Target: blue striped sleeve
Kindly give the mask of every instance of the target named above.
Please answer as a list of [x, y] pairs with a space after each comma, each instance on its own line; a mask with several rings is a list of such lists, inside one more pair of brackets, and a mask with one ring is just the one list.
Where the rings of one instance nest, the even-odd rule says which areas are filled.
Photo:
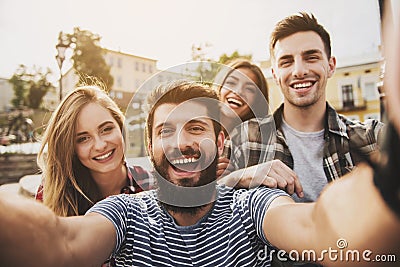
[[130, 196], [126, 194], [111, 196], [95, 204], [92, 208], [87, 211], [87, 213], [95, 212], [101, 214], [112, 222], [116, 230], [116, 246], [113, 252], [113, 256], [117, 250], [118, 251], [122, 243], [125, 238], [125, 235], [127, 227], [126, 223], [127, 221], [127, 207], [126, 198]]
[[272, 201], [278, 197], [283, 196], [290, 196], [282, 190], [278, 189], [273, 189], [265, 187], [260, 187], [250, 191], [249, 203], [250, 216], [254, 223], [255, 228], [258, 236], [264, 243], [270, 245], [270, 244], [265, 236], [263, 229], [263, 224], [265, 215]]

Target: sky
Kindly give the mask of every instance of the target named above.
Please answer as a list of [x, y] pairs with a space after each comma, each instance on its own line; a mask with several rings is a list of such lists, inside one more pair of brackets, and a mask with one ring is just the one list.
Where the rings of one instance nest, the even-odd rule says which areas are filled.
[[[158, 69], [165, 69], [191, 60], [192, 45], [210, 44], [205, 50], [209, 58], [216, 59], [223, 53], [229, 54], [236, 50], [243, 54], [252, 54], [255, 62], [269, 59], [268, 44], [270, 33], [277, 22], [287, 16], [301, 11], [312, 12], [331, 35], [332, 45], [332, 52], [338, 59], [338, 64], [347, 58], [377, 53], [380, 42], [380, 24], [377, 0], [215, 0], [88, 0], [0, 0], [0, 78], [10, 78], [21, 63], [29, 67], [50, 68], [53, 72], [53, 79], [58, 79], [59, 71], [55, 58], [57, 39], [60, 31], [72, 33], [75, 26], [102, 36], [100, 45], [106, 48], [157, 60]], [[68, 58], [63, 68], [64, 73], [70, 64]]]

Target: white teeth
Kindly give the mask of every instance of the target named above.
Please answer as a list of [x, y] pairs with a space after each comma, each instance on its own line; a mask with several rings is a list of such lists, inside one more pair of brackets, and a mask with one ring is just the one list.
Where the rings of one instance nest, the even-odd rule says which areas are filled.
[[182, 159], [176, 159], [171, 161], [172, 164], [175, 165], [180, 164], [193, 163], [197, 161], [198, 161], [198, 159], [192, 158], [184, 158]]
[[102, 160], [109, 157], [113, 152], [114, 151], [110, 151], [110, 152], [101, 156], [97, 157], [94, 158], [97, 160]]
[[302, 88], [304, 88], [312, 86], [312, 83], [310, 82], [304, 82], [306, 83], [301, 83], [295, 84], [294, 83], [293, 88], [297, 89]]
[[228, 103], [233, 104], [234, 104], [240, 107], [241, 106], [243, 105], [243, 102], [234, 98], [229, 98], [227, 99]]

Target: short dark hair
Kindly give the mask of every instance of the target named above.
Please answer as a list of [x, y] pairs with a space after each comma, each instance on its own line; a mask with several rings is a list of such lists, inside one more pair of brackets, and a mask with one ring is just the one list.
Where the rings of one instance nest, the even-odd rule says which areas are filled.
[[220, 117], [220, 108], [219, 99], [217, 93], [208, 86], [197, 82], [182, 80], [170, 82], [158, 86], [147, 96], [147, 105], [148, 115], [146, 125], [147, 142], [151, 145], [152, 129], [154, 121], [154, 113], [157, 107], [163, 104], [171, 103], [174, 104], [179, 104], [184, 102], [190, 100], [200, 103], [206, 107], [208, 112], [209, 117], [213, 120], [213, 124], [215, 135], [216, 137], [221, 130]]
[[308, 14], [304, 12], [300, 12], [299, 14], [291, 15], [280, 21], [276, 25], [271, 35], [270, 42], [270, 54], [272, 58], [274, 55], [273, 51], [277, 42], [280, 40], [298, 32], [313, 31], [319, 35], [322, 40], [324, 44], [326, 54], [329, 60], [331, 56], [331, 44], [330, 37], [329, 33], [325, 30], [323, 26], [319, 24], [317, 20], [313, 14]]

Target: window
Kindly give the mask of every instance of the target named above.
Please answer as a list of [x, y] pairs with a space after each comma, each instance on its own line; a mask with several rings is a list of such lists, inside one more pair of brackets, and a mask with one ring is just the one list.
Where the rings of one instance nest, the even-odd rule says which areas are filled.
[[120, 58], [118, 58], [117, 64], [118, 68], [122, 68], [122, 59]]
[[149, 65], [149, 73], [152, 73], [153, 71], [152, 65]]
[[139, 62], [135, 62], [135, 70], [138, 71], [139, 71]]
[[118, 87], [122, 87], [122, 80], [121, 76], [118, 76], [117, 79], [117, 85]]
[[342, 85], [342, 94], [343, 104], [343, 108], [353, 108], [354, 106], [354, 101], [353, 86], [352, 84], [348, 84], [346, 85]]
[[118, 99], [122, 99], [123, 97], [123, 93], [121, 92], [117, 92], [116, 97]]
[[367, 100], [375, 100], [379, 99], [378, 90], [376, 82], [375, 82], [369, 81], [371, 82], [365, 82], [363, 88], [364, 98]]
[[145, 72], [146, 72], [146, 64], [144, 63], [142, 63], [142, 71]]

